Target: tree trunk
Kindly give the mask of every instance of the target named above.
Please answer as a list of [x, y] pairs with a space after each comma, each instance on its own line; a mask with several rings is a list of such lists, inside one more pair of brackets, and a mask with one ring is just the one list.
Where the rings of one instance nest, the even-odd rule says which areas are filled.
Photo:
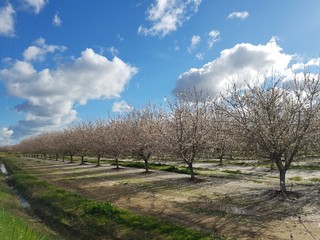
[[62, 160], [64, 163], [65, 159], [65, 155], [62, 156]]
[[118, 157], [115, 157], [116, 169], [119, 169], [119, 164]]
[[151, 155], [151, 153], [150, 152], [146, 154], [142, 151], [139, 153], [140, 158], [144, 160], [145, 166], [145, 172], [148, 173], [149, 173], [149, 165], [148, 160], [150, 159]]
[[287, 191], [286, 188], [286, 180], [285, 182], [286, 178], [285, 180], [286, 172], [287, 171], [284, 167], [284, 169], [279, 169], [280, 175], [280, 189], [281, 191], [284, 195], [285, 198], [287, 196], [285, 195]]
[[58, 154], [56, 154], [56, 156], [55, 160], [58, 161]]
[[276, 169], [274, 169], [274, 164], [277, 163], [277, 166], [280, 172], [280, 169], [284, 168], [283, 167], [281, 163], [281, 158], [279, 159], [278, 160], [274, 152], [270, 152], [272, 153], [269, 153], [270, 165], [270, 172]]
[[84, 163], [84, 156], [81, 156], [81, 161], [80, 165], [83, 165]]
[[100, 154], [98, 154], [97, 157], [97, 162], [96, 167], [99, 167], [100, 165]]
[[223, 152], [223, 148], [220, 148], [219, 161], [219, 165], [222, 166], [223, 166], [223, 154], [224, 156]]
[[195, 175], [193, 169], [193, 163], [192, 162], [188, 162], [188, 166], [190, 173], [190, 180], [193, 181], [195, 180]]
[[73, 155], [70, 155], [70, 163], [73, 163]]
[[149, 173], [148, 160], [148, 158], [146, 158], [144, 159], [145, 167], [145, 172], [148, 173]]

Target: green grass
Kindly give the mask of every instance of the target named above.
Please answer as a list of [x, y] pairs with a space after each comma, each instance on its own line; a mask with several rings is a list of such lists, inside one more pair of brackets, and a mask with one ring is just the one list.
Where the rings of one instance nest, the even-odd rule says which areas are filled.
[[320, 182], [320, 178], [310, 178], [309, 180], [313, 182]]
[[223, 170], [222, 172], [233, 174], [242, 174], [242, 171], [240, 170]]
[[304, 179], [300, 176], [295, 176], [287, 179], [290, 179], [288, 180], [295, 181], [301, 181]]
[[61, 234], [67, 236], [72, 236], [79, 239], [114, 239], [174, 239], [187, 239], [191, 240], [206, 239], [227, 239], [227, 238], [210, 233], [199, 231], [164, 220], [160, 220], [153, 217], [136, 215], [126, 210], [115, 207], [110, 203], [91, 200], [80, 195], [53, 186], [44, 181], [40, 180], [31, 174], [20, 169], [16, 160], [12, 159], [7, 161], [8, 167], [14, 174], [13, 180], [19, 190], [24, 196], [28, 198], [34, 208], [36, 213], [49, 224], [60, 230]]
[[315, 170], [320, 171], [320, 164], [319, 166], [317, 165], [318, 166], [314, 165], [313, 166], [307, 165], [293, 165], [289, 168], [291, 169], [306, 170]]
[[[183, 174], [190, 174], [190, 170], [186, 167], [178, 167], [171, 165], [164, 164], [158, 163], [149, 163], [148, 165], [150, 170], [156, 170], [172, 172]], [[145, 168], [145, 166], [144, 162], [123, 161], [119, 161], [119, 166], [129, 167], [138, 168]], [[117, 165], [112, 161], [111, 161], [111, 165]], [[193, 173], [196, 175], [199, 173], [195, 172]]]
[[15, 196], [11, 192], [7, 185], [5, 183], [2, 175], [0, 173], [0, 240], [10, 240], [19, 239], [28, 240], [53, 239], [45, 228], [39, 223], [35, 223], [33, 219], [27, 214], [23, 210]]
[[28, 223], [28, 221], [24, 215], [24, 217], [20, 216], [17, 216], [16, 213], [13, 213], [4, 208], [0, 208], [0, 235], [2, 240], [20, 239], [27, 240], [31, 240], [50, 239], [50, 237], [43, 233], [34, 229], [33, 227], [30, 227], [30, 223]]

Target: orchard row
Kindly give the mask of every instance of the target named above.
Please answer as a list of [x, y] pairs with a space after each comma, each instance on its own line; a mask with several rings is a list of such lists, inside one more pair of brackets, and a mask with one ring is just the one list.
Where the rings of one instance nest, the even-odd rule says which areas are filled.
[[18, 145], [14, 146], [15, 151], [34, 156], [45, 157], [49, 155], [57, 158], [61, 156], [69, 156], [72, 162], [74, 156], [79, 156], [83, 160], [85, 156], [95, 156], [99, 166], [101, 156], [114, 157], [117, 167], [119, 158], [138, 158], [144, 160], [146, 172], [150, 158], [154, 156], [168, 158], [182, 159], [189, 168], [191, 179], [194, 179], [193, 164], [198, 158], [219, 158], [221, 162], [225, 155], [266, 157], [278, 167], [280, 179], [280, 188], [282, 192], [286, 193], [285, 176], [291, 164], [297, 157], [302, 149], [306, 151], [319, 152], [319, 128], [320, 88], [319, 75], [305, 74], [303, 78], [284, 81], [280, 79], [268, 78], [263, 82], [247, 83], [241, 86], [233, 83], [227, 92], [213, 98], [211, 92], [193, 90], [177, 94], [173, 99], [167, 99], [164, 106], [149, 104], [140, 109], [132, 109], [126, 113], [109, 119], [83, 122], [60, 131], [43, 133], [23, 140]]

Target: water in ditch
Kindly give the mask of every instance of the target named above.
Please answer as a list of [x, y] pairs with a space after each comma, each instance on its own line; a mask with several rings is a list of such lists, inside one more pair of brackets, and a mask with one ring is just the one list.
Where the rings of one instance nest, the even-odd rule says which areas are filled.
[[[9, 187], [11, 190], [16, 196], [20, 203], [25, 209], [30, 210], [31, 210], [31, 207], [29, 203], [26, 199], [21, 196], [21, 195], [17, 190], [17, 189], [12, 186], [8, 183], [8, 180], [7, 183], [9, 186]], [[4, 175], [6, 180], [9, 178], [9, 174], [6, 168], [4, 163], [1, 163], [0, 166], [1, 173]]]

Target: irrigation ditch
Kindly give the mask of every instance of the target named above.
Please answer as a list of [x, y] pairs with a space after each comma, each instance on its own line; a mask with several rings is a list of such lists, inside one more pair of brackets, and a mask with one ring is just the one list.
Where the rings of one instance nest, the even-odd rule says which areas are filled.
[[[4, 176], [5, 180], [9, 187], [12, 192], [16, 197], [23, 208], [31, 212], [32, 212], [31, 206], [28, 201], [24, 198], [14, 186], [14, 185], [11, 180], [10, 182], [11, 177], [6, 168], [5, 163], [0, 163], [0, 168], [1, 172]], [[39, 221], [40, 221], [39, 219], [35, 217], [36, 220]]]

